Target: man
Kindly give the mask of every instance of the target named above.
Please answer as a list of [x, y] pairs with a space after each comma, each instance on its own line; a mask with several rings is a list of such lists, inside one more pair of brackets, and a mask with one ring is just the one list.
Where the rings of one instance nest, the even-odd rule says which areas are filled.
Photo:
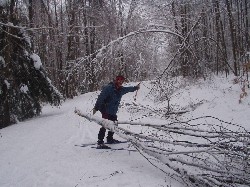
[[[116, 113], [117, 113], [120, 102], [123, 95], [129, 92], [133, 92], [139, 89], [140, 87], [140, 83], [136, 86], [124, 87], [122, 85], [125, 79], [122, 75], [117, 75], [115, 81], [110, 83], [103, 88], [100, 94], [97, 99], [96, 103], [93, 110], [93, 115], [97, 112], [95, 111], [100, 111], [102, 115], [102, 118], [107, 119], [113, 121], [117, 121], [117, 117]], [[106, 129], [103, 127], [101, 127], [98, 134], [98, 144], [97, 148], [104, 149], [108, 149], [109, 147], [105, 145], [103, 140], [105, 136]], [[114, 139], [113, 136], [114, 132], [109, 131], [107, 137], [107, 143], [111, 144], [114, 143], [119, 143], [119, 141]]]

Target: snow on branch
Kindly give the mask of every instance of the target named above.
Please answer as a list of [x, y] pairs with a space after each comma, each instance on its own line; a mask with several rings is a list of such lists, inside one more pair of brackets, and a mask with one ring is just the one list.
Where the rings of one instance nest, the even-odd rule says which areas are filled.
[[[211, 187], [228, 186], [235, 186], [243, 185], [250, 186], [250, 134], [241, 126], [227, 122], [211, 116], [206, 116], [185, 121], [166, 121], [154, 124], [148, 123], [124, 121], [120, 122], [116, 125], [111, 121], [95, 116], [84, 113], [76, 109], [75, 113], [91, 121], [94, 121], [100, 125], [114, 132], [119, 136], [131, 142], [136, 149], [146, 154], [147, 159], [151, 162], [156, 162], [155, 158], [159, 162], [157, 167], [170, 175], [175, 176], [182, 180], [185, 186]], [[129, 130], [121, 127], [121, 124], [129, 124]], [[148, 130], [138, 132], [138, 128], [132, 128], [137, 127], [145, 128]]]
[[[73, 68], [73, 69], [77, 69], [82, 66], [82, 64], [91, 59], [94, 61], [99, 58], [101, 58], [105, 55], [106, 51], [114, 45], [126, 39], [140, 34], [151, 33], [161, 33], [170, 34], [180, 38], [183, 40], [184, 40], [184, 37], [181, 35], [177, 33], [170, 30], [158, 29], [150, 29], [146, 30], [140, 30], [128, 33], [127, 35], [120, 37], [112, 41], [106, 45], [99, 49], [93, 54], [91, 54], [82, 58], [77, 59], [75, 64]], [[91, 58], [95, 57], [94, 58], [94, 59]]]
[[7, 27], [9, 27], [19, 29], [28, 30], [26, 31], [30, 30], [34, 30], [47, 29], [55, 29], [52, 27], [46, 27], [32, 28], [25, 27], [21, 26], [17, 26], [10, 22], [6, 23], [8, 24], [1, 22], [0, 21], [0, 25]]

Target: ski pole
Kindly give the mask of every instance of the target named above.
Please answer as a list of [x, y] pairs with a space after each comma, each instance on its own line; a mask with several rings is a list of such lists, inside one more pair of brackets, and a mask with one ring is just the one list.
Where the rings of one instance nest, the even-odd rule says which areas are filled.
[[[139, 89], [137, 89], [134, 97], [134, 101], [136, 102], [136, 100], [137, 94]], [[140, 83], [139, 81], [139, 84], [136, 86], [140, 86], [141, 81]]]

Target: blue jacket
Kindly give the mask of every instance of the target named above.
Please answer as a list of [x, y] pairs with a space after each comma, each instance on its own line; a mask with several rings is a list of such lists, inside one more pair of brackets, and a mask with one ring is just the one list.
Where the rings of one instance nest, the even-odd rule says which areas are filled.
[[123, 87], [121, 87], [118, 91], [116, 88], [114, 83], [112, 82], [111, 82], [103, 88], [99, 96], [98, 97], [94, 108], [98, 111], [98, 110], [102, 113], [106, 113], [112, 115], [116, 115], [121, 99], [123, 95], [129, 92], [133, 92], [137, 90], [138, 88], [137, 86]]

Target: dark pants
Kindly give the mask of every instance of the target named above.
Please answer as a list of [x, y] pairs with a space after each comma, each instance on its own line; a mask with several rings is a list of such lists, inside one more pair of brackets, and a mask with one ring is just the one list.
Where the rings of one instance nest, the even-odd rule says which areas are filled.
[[[103, 138], [104, 140], [106, 129], [103, 127], [101, 127], [98, 134], [98, 143], [104, 143]], [[102, 113], [102, 118], [107, 119], [113, 121], [117, 121], [117, 116], [115, 115], [111, 115], [106, 113]], [[107, 141], [112, 140], [113, 140], [113, 136], [114, 132], [110, 131], [108, 131], [107, 140]]]

